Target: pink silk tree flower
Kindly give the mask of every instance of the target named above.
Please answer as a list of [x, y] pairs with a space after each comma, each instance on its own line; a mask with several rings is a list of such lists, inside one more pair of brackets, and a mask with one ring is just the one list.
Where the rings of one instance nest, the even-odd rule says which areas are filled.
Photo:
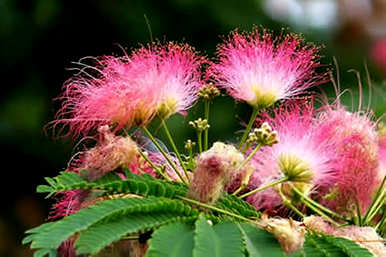
[[275, 39], [273, 35], [263, 29], [262, 33], [256, 28], [250, 33], [239, 33], [237, 30], [231, 33], [229, 37], [223, 43], [218, 46], [218, 63], [212, 65], [209, 73], [217, 81], [219, 85], [225, 88], [232, 97], [239, 101], [244, 101], [256, 108], [265, 108], [270, 106], [279, 99], [287, 99], [292, 96], [300, 94], [310, 87], [322, 83], [324, 75], [317, 75], [315, 69], [320, 66], [318, 60], [320, 56], [316, 53], [321, 49], [311, 44], [304, 44], [303, 40], [299, 35], [289, 34]]
[[[289, 182], [300, 185], [304, 184], [309, 186], [299, 187], [305, 190], [319, 187], [318, 183], [322, 181], [327, 183], [333, 179], [331, 159], [335, 158], [334, 144], [324, 139], [319, 127], [314, 124], [315, 113], [311, 103], [305, 102], [292, 102], [286, 108], [282, 107], [275, 111], [273, 117], [263, 112], [261, 120], [269, 123], [273, 129], [277, 131], [279, 139], [278, 143], [270, 147], [263, 147], [252, 159], [252, 164], [256, 168], [247, 187], [251, 190], [273, 182], [286, 176]], [[279, 206], [281, 203], [281, 199], [275, 187], [249, 196], [246, 200], [259, 209], [264, 209], [269, 210]], [[308, 194], [309, 190], [302, 193]]]
[[[340, 145], [334, 151], [338, 154], [332, 162], [334, 166], [334, 175], [331, 180], [329, 185], [325, 187], [328, 191], [323, 197], [323, 203], [332, 209], [340, 213], [349, 215], [356, 211], [356, 206], [358, 202], [362, 214], [366, 211], [372, 200], [372, 195], [375, 191], [378, 184], [378, 136], [376, 130], [376, 124], [370, 120], [369, 116], [359, 112], [349, 112], [343, 108], [340, 104], [335, 105], [326, 106], [320, 114], [318, 122], [326, 140], [333, 141], [340, 141]], [[319, 191], [323, 193], [323, 188]]]
[[164, 46], [159, 44], [154, 44], [148, 48], [142, 48], [137, 51], [135, 58], [131, 61], [135, 62], [137, 58], [149, 58], [147, 65], [146, 70], [142, 69], [138, 71], [140, 77], [144, 77], [150, 84], [159, 86], [160, 93], [160, 97], [157, 108], [157, 114], [162, 118], [167, 118], [176, 112], [183, 114], [194, 104], [198, 97], [198, 93], [203, 84], [201, 80], [201, 69], [203, 64], [209, 62], [204, 58], [198, 55], [194, 48], [186, 44], [178, 44], [170, 43]]
[[164, 118], [177, 112], [184, 113], [195, 102], [201, 82], [201, 66], [206, 59], [198, 55], [193, 48], [186, 44], [179, 44], [169, 43], [164, 45], [157, 43], [133, 51], [129, 56], [118, 57], [106, 56], [94, 59], [96, 63], [94, 67], [82, 63], [83, 67], [77, 75], [67, 81], [64, 86], [64, 92], [58, 99], [63, 101], [62, 107], [57, 114], [57, 120], [53, 122], [54, 126], [60, 124], [69, 125], [69, 134], [77, 135], [81, 134], [86, 135], [92, 130], [104, 125], [115, 126], [116, 131], [124, 127], [135, 125], [140, 126], [145, 125], [157, 114]]

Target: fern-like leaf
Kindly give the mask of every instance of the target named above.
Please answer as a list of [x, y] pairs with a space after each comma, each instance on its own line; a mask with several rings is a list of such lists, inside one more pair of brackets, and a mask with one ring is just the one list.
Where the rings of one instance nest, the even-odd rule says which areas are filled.
[[110, 173], [95, 181], [89, 182], [76, 173], [72, 172], [62, 172], [60, 175], [53, 178], [45, 178], [50, 186], [42, 185], [38, 186], [37, 191], [43, 193], [50, 193], [50, 195], [56, 192], [77, 189], [96, 189], [105, 191], [107, 194], [126, 193], [148, 196], [155, 196], [173, 198], [178, 195], [186, 195], [187, 188], [176, 183], [168, 182], [154, 178], [149, 175], [145, 174], [142, 176], [127, 172], [127, 179], [123, 180], [115, 174]]
[[239, 215], [249, 218], [254, 217], [259, 217], [262, 215], [255, 208], [243, 200], [240, 199], [233, 195], [226, 195], [220, 199], [216, 202], [215, 206], [232, 212]]
[[226, 222], [217, 224], [214, 226], [208, 223], [208, 221], [202, 214], [196, 222], [194, 234], [194, 243], [193, 256], [198, 257], [242, 257], [244, 256], [242, 239], [240, 231], [237, 226], [235, 222]]
[[332, 235], [325, 235], [317, 233], [311, 232], [306, 235], [306, 240], [304, 245], [302, 249], [294, 253], [291, 257], [298, 257], [302, 256], [307, 257], [328, 257], [326, 256], [335, 257], [371, 257], [373, 256], [367, 249], [363, 248], [354, 242], [350, 240], [344, 238], [331, 236]]
[[135, 214], [140, 214], [158, 212], [172, 212], [176, 216], [193, 216], [197, 215], [198, 211], [193, 209], [189, 206], [180, 201], [163, 198], [148, 197], [150, 198], [122, 198], [111, 200], [102, 201], [97, 204], [86, 209], [83, 209], [76, 213], [66, 217], [61, 220], [42, 225], [36, 228], [27, 231], [26, 233], [31, 234], [24, 239], [23, 243], [27, 243], [31, 242], [31, 248], [36, 249], [55, 249], [64, 241], [68, 238], [77, 233], [85, 230], [98, 223], [104, 223]]
[[184, 216], [179, 216], [174, 212], [154, 212], [145, 214], [139, 213], [134, 215], [130, 215], [105, 223], [102, 222], [90, 227], [85, 232], [81, 232], [75, 244], [75, 248], [77, 249], [77, 254], [95, 254], [111, 243], [119, 240], [122, 236], [139, 231], [158, 227], [165, 224], [181, 220], [186, 221], [191, 221], [197, 218], [193, 216], [188, 217]]

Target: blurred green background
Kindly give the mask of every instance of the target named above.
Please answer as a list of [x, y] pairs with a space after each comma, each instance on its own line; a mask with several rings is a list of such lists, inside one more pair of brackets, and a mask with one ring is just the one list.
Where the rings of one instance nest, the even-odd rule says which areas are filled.
[[[327, 69], [334, 70], [333, 57], [337, 60], [340, 70], [340, 82], [343, 88], [351, 88], [353, 96], [345, 94], [344, 98], [348, 105], [354, 104], [354, 111], [358, 106], [358, 80], [354, 72], [346, 72], [352, 68], [360, 73], [364, 90], [365, 107], [368, 102], [368, 82], [365, 70], [366, 64], [371, 78], [373, 91], [371, 103], [378, 117], [386, 110], [385, 96], [386, 52], [386, 0], [241, 0], [97, 0], [91, 1], [51, 0], [0, 0], [0, 69], [2, 73], [0, 111], [0, 138], [2, 153], [2, 182], [1, 190], [3, 202], [0, 215], [0, 256], [32, 256], [32, 252], [20, 243], [24, 230], [40, 224], [46, 220], [52, 200], [44, 200], [44, 195], [35, 194], [36, 185], [43, 183], [43, 176], [54, 176], [65, 168], [70, 157], [78, 150], [74, 148], [76, 142], [66, 139], [53, 139], [51, 130], [44, 132], [43, 127], [52, 120], [61, 103], [51, 100], [60, 94], [63, 82], [74, 73], [68, 69], [76, 66], [72, 63], [85, 56], [124, 54], [118, 45], [128, 49], [149, 42], [149, 32], [143, 15], [148, 16], [154, 38], [187, 42], [207, 56], [212, 57], [221, 35], [227, 35], [232, 29], [250, 30], [255, 23], [279, 33], [281, 28], [304, 34], [306, 40], [325, 45], [322, 61]], [[243, 121], [247, 121], [250, 109], [242, 104], [236, 104], [228, 97], [221, 97], [212, 108], [211, 140], [231, 141]], [[188, 117], [175, 116], [169, 122], [175, 137], [181, 147], [183, 138], [191, 137], [193, 132], [187, 125], [187, 121], [200, 114], [202, 107], [199, 103]], [[332, 84], [323, 85], [324, 90], [331, 93]]]

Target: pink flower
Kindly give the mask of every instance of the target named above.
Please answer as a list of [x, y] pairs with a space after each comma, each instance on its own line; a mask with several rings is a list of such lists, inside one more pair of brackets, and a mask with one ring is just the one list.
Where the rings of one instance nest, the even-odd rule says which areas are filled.
[[371, 201], [371, 197], [375, 190], [378, 184], [378, 161], [377, 157], [378, 147], [378, 137], [375, 128], [375, 123], [370, 120], [368, 116], [364, 115], [360, 112], [356, 112], [352, 113], [347, 111], [339, 104], [335, 106], [326, 106], [324, 111], [321, 112], [318, 122], [323, 133], [323, 137], [330, 141], [341, 141], [334, 151], [338, 154], [332, 161], [334, 167], [334, 175], [331, 179], [331, 185], [327, 186], [329, 194], [324, 196], [324, 204], [338, 212], [348, 215], [353, 212], [358, 201], [362, 214], [366, 211]]
[[116, 131], [126, 126], [138, 125], [139, 126], [147, 124], [157, 113], [163, 117], [168, 117], [177, 112], [184, 113], [194, 102], [197, 98], [198, 89], [201, 84], [201, 75], [200, 70], [201, 64], [205, 62], [204, 58], [197, 55], [193, 48], [186, 44], [176, 44], [170, 43], [163, 46], [159, 43], [144, 47], [132, 52], [131, 56], [118, 57], [106, 56], [95, 59], [95, 67], [84, 64], [79, 74], [65, 82], [64, 93], [58, 98], [64, 102], [57, 115], [57, 120], [52, 124], [63, 124], [69, 126], [69, 132], [75, 135], [86, 134], [91, 130], [104, 125], [115, 126]]
[[[331, 159], [335, 158], [334, 143], [324, 140], [323, 135], [320, 131], [319, 127], [315, 125], [314, 120], [315, 114], [311, 103], [305, 103], [296, 102], [289, 104], [288, 108], [281, 108], [275, 111], [273, 118], [266, 113], [262, 115], [262, 120], [269, 123], [273, 129], [277, 131], [279, 139], [278, 143], [270, 147], [264, 147], [252, 158], [252, 163], [255, 167], [255, 171], [252, 175], [248, 188], [252, 190], [260, 186], [271, 183], [276, 180], [286, 176], [293, 182], [310, 184], [310, 187], [301, 187], [303, 188], [318, 187], [320, 183], [329, 183], [333, 178]], [[281, 200], [276, 189], [269, 189], [255, 194], [248, 197], [247, 201], [254, 205], [258, 209], [271, 209], [281, 204]]]
[[317, 61], [319, 57], [317, 54], [319, 48], [309, 44], [304, 44], [302, 38], [297, 35], [291, 34], [274, 39], [273, 35], [264, 30], [261, 34], [256, 27], [251, 33], [240, 33], [233, 31], [226, 41], [218, 46], [218, 52], [219, 58], [218, 63], [213, 65], [210, 72], [213, 77], [217, 80], [219, 84], [227, 90], [231, 96], [240, 101], [245, 101], [253, 106], [263, 108], [268, 107], [278, 100], [283, 99], [287, 99], [292, 96], [300, 94], [306, 89], [314, 85], [322, 83], [320, 79], [324, 75], [316, 75], [315, 70], [320, 65]]

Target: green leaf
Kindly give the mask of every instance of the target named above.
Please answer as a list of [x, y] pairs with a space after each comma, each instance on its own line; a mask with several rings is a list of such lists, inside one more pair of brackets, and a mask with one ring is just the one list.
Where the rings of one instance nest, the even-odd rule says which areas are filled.
[[220, 199], [216, 202], [215, 206], [232, 212], [239, 215], [246, 217], [260, 217], [261, 215], [253, 206], [233, 195], [226, 195]]
[[322, 257], [326, 256], [337, 257], [371, 257], [373, 256], [367, 249], [363, 248], [354, 242], [350, 240], [344, 238], [331, 236], [332, 235], [325, 235], [313, 232], [306, 234], [306, 238], [305, 243], [302, 249], [292, 254], [291, 257], [297, 257], [301, 256], [308, 257]]
[[125, 193], [135, 194], [147, 196], [156, 196], [172, 198], [178, 195], [186, 195], [187, 189], [186, 187], [173, 182], [169, 182], [154, 178], [149, 175], [145, 174], [142, 177], [132, 173], [128, 173], [128, 177], [125, 181], [113, 173], [109, 173], [100, 179], [90, 182], [82, 178], [79, 174], [72, 172], [62, 172], [60, 175], [53, 178], [46, 178], [46, 179], [50, 186], [42, 185], [38, 186], [38, 192], [46, 193], [50, 193], [78, 189], [92, 189], [103, 190], [106, 194]]
[[163, 198], [158, 198], [151, 197], [147, 198], [118, 198], [118, 199], [102, 201], [95, 205], [66, 217], [61, 220], [42, 225], [26, 232], [30, 235], [23, 240], [24, 244], [31, 242], [31, 248], [36, 249], [55, 249], [64, 241], [68, 238], [79, 232], [87, 229], [98, 222], [106, 223], [110, 220], [114, 221], [114, 220], [135, 214], [142, 215], [149, 213], [173, 212], [175, 216], [196, 216], [198, 211], [193, 209], [189, 206], [180, 201]]
[[179, 222], [167, 225], [161, 227], [153, 233], [149, 244], [149, 248], [147, 253], [147, 257], [192, 257], [192, 252], [194, 244], [193, 237], [194, 233], [193, 226]]
[[242, 223], [238, 225], [238, 226], [243, 236], [244, 241], [246, 249], [250, 257], [281, 257], [285, 256], [278, 241], [274, 238], [275, 237], [268, 232], [246, 223]]
[[155, 228], [164, 224], [181, 220], [193, 220], [197, 217], [191, 217], [179, 216], [174, 212], [154, 212], [146, 214], [140, 214], [130, 215], [104, 223], [103, 221], [90, 227], [90, 228], [80, 234], [75, 244], [77, 254], [95, 254], [111, 243], [118, 241], [123, 236], [132, 233], [147, 229]]
[[201, 215], [195, 224], [194, 239], [194, 243], [193, 256], [196, 257], [244, 257], [242, 239], [241, 234], [236, 224], [237, 223], [229, 222], [220, 223], [214, 226], [211, 225], [205, 217]]

